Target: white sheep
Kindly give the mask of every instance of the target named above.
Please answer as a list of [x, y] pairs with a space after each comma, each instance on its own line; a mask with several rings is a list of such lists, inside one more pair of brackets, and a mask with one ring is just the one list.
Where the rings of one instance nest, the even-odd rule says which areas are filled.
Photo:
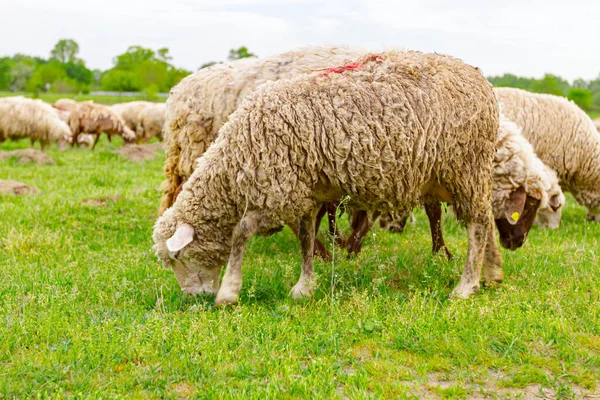
[[142, 109], [139, 115], [139, 121], [136, 132], [137, 139], [138, 143], [146, 143], [151, 139], [155, 137], [162, 141], [163, 139], [162, 133], [165, 117], [166, 105], [163, 103], [152, 103], [143, 109]]
[[502, 280], [501, 258], [494, 239], [491, 204], [491, 173], [498, 127], [498, 106], [490, 84], [477, 69], [453, 57], [415, 52], [387, 52], [366, 56], [348, 64], [318, 73], [265, 84], [246, 99], [220, 131], [217, 140], [198, 161], [197, 167], [173, 205], [157, 220], [153, 236], [156, 253], [166, 266], [171, 266], [183, 290], [189, 293], [218, 290], [221, 266], [229, 259], [216, 300], [217, 305], [236, 303], [241, 286], [241, 265], [246, 241], [254, 234], [271, 234], [287, 223], [298, 221], [302, 253], [302, 274], [292, 292], [295, 297], [311, 294], [313, 289], [313, 258], [316, 214], [322, 204], [350, 195], [351, 205], [368, 210], [409, 210], [423, 200], [454, 202], [459, 218], [466, 222], [469, 241], [467, 261], [461, 280], [451, 295], [465, 298], [479, 289], [482, 264], [486, 280]]
[[39, 141], [43, 150], [52, 142], [60, 143], [66, 142], [71, 135], [71, 132], [68, 125], [62, 121], [56, 111], [48, 104], [40, 100], [35, 100], [18, 96], [20, 97], [9, 97], [0, 99], [0, 141], [7, 139], [30, 138], [32, 147], [36, 141]]
[[532, 145], [538, 157], [553, 170], [557, 173], [562, 191], [571, 192], [579, 203], [587, 207], [589, 220], [600, 221], [600, 137], [590, 117], [574, 103], [565, 98], [546, 94], [531, 93], [520, 89], [506, 88], [496, 88], [495, 92], [505, 115], [522, 129], [522, 134]]

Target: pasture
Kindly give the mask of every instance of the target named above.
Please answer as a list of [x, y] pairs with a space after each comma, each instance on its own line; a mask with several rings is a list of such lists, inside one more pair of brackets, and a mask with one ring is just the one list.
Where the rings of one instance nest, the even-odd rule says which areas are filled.
[[[104, 137], [95, 152], [84, 149], [48, 152], [57, 164], [41, 166], [18, 164], [14, 159], [0, 162], [0, 178], [18, 180], [41, 190], [36, 196], [0, 197], [0, 397], [191, 398], [533, 398], [578, 398], [600, 395], [600, 224], [585, 221], [586, 211], [569, 195], [561, 226], [556, 232], [533, 228], [524, 247], [515, 252], [504, 251], [505, 283], [465, 300], [447, 300], [464, 266], [467, 240], [465, 229], [446, 213], [443, 228], [454, 260], [430, 254], [429, 224], [422, 210], [416, 213], [417, 221], [400, 236], [377, 228], [366, 239], [362, 254], [351, 260], [320, 233], [334, 252], [333, 262], [316, 261], [319, 287], [311, 300], [293, 301], [287, 294], [299, 276], [300, 254], [297, 241], [289, 228], [271, 237], [251, 239], [244, 261], [244, 282], [239, 306], [215, 309], [212, 297], [189, 297], [182, 294], [172, 272], [162, 268], [152, 251], [151, 233], [158, 209], [164, 153], [149, 161], [134, 164], [115, 153], [121, 139], [108, 143]], [[1, 143], [1, 151], [28, 147], [28, 140]], [[341, 225], [347, 229], [347, 216], [341, 216]]]

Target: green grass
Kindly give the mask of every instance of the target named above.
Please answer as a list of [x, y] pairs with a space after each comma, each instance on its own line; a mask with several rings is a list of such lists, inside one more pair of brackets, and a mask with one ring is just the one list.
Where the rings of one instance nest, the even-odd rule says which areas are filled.
[[[367, 238], [362, 255], [350, 261], [338, 251], [335, 263], [316, 262], [319, 286], [313, 299], [295, 302], [287, 295], [299, 276], [300, 255], [296, 238], [289, 229], [268, 238], [255, 237], [250, 241], [244, 261], [244, 282], [239, 306], [216, 310], [211, 297], [184, 297], [171, 271], [163, 269], [151, 250], [151, 234], [158, 206], [163, 156], [136, 165], [115, 154], [115, 147], [103, 140], [94, 153], [88, 150], [48, 151], [58, 164], [46, 166], [20, 165], [12, 161], [0, 162], [0, 177], [34, 185], [42, 191], [35, 197], [0, 197], [0, 398], [66, 397], [121, 398], [408, 398], [520, 398], [543, 393], [562, 398], [579, 398], [582, 391], [598, 392], [600, 371], [600, 225], [585, 221], [586, 212], [569, 197], [560, 230], [548, 231], [534, 227], [525, 246], [517, 252], [504, 251], [505, 283], [466, 300], [448, 301], [448, 295], [459, 280], [466, 254], [466, 230], [447, 216], [443, 224], [449, 247], [456, 256], [452, 262], [431, 254], [428, 224], [423, 212], [417, 212], [417, 223], [400, 236], [377, 229]], [[1, 143], [1, 150], [27, 147], [27, 141]], [[90, 199], [105, 200], [103, 206], [86, 203]]]
[[[87, 95], [66, 94], [56, 93], [39, 93], [38, 98], [49, 103], [53, 103], [60, 98], [70, 98], [79, 101], [93, 100], [98, 103], [103, 104], [113, 104], [117, 103], [141, 100], [148, 100], [147, 96], [109, 96]], [[19, 95], [31, 98], [34, 97], [34, 93], [14, 92], [0, 92], [0, 97], [6, 97]], [[166, 98], [157, 98], [156, 101], [166, 101]]]

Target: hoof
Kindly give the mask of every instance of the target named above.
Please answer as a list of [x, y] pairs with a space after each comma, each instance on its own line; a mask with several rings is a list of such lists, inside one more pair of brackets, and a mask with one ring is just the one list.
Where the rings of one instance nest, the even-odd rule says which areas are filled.
[[302, 284], [298, 283], [292, 288], [290, 293], [293, 298], [296, 299], [307, 298], [312, 297], [313, 291], [314, 293], [314, 289], [313, 287], [306, 284]]
[[449, 297], [450, 299], [457, 298], [467, 299], [471, 295], [479, 291], [479, 284], [464, 284], [461, 282], [452, 292]]
[[230, 292], [228, 293], [223, 293], [219, 292], [217, 295], [215, 302], [215, 306], [220, 307], [236, 304], [238, 300], [238, 295]]

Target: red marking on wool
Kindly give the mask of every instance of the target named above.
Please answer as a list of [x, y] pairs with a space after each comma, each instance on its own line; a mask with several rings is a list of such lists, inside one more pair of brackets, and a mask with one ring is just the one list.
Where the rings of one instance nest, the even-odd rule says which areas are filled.
[[354, 70], [362, 68], [362, 64], [355, 63], [351, 63], [343, 66], [329, 68], [319, 74], [318, 76], [326, 76], [332, 73], [338, 73], [340, 74], [346, 71], [350, 70]]

